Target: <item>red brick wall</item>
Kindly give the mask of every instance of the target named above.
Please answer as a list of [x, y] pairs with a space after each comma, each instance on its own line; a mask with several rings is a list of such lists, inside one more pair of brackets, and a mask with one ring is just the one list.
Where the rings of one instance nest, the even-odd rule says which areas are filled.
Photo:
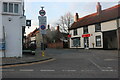
[[56, 43], [50, 43], [48, 44], [48, 48], [63, 48], [63, 42], [60, 42]]

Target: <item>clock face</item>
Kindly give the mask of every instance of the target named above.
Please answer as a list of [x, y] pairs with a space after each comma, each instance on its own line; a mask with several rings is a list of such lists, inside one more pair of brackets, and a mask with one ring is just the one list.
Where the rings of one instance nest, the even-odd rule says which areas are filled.
[[42, 17], [43, 16], [47, 13], [43, 10], [40, 10], [39, 13]]

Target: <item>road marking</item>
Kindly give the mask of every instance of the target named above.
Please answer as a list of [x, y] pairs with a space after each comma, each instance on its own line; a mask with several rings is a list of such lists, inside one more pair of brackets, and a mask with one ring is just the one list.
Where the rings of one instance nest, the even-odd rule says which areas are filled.
[[16, 71], [13, 69], [0, 69], [0, 71]]
[[43, 72], [46, 71], [56, 71], [54, 70], [39, 70]]
[[102, 68], [100, 66], [90, 59], [89, 60], [89, 61], [102, 71]]
[[104, 61], [111, 61], [116, 60], [118, 59], [104, 59]]
[[104, 71], [109, 72], [107, 71], [111, 72], [115, 71], [116, 73], [116, 70], [101, 70]]
[[21, 69], [18, 71], [35, 71], [32, 69]]
[[63, 71], [74, 72], [77, 70], [61, 70]]
[[4, 66], [0, 66], [0, 68], [4, 68], [13, 67], [22, 66], [26, 66], [30, 65], [37, 64], [45, 63], [50, 61], [54, 61], [56, 59], [52, 59], [48, 60], [39, 62], [30, 63], [26, 64], [20, 64], [12, 65]]

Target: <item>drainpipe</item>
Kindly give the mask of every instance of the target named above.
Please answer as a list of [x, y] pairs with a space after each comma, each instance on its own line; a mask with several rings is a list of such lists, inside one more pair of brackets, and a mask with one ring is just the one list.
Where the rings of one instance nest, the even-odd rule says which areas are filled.
[[118, 48], [117, 48], [119, 52], [120, 47], [120, 43], [119, 40], [120, 42], [119, 37], [120, 39], [119, 35], [120, 35], [119, 32], [120, 23], [118, 22], [120, 22], [119, 19], [119, 18], [115, 21], [117, 21], [117, 36]]

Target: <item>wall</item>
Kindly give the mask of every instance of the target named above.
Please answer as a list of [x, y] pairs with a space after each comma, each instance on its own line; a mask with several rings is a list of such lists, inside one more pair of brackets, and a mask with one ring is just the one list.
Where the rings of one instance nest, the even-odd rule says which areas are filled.
[[47, 44], [48, 48], [63, 48], [63, 42], [59, 42], [55, 43], [51, 43]]
[[[3, 21], [2, 19], [3, 23], [4, 28], [5, 26], [6, 38], [6, 56], [8, 57], [12, 57], [17, 56], [15, 57], [22, 56], [22, 27], [20, 23], [20, 17], [19, 16], [9, 16], [5, 15], [5, 17], [3, 14]], [[8, 18], [11, 17], [12, 20], [10, 21], [8, 21]]]
[[[93, 44], [94, 42], [94, 48], [103, 48], [103, 37], [102, 32], [95, 32], [95, 25], [89, 25], [88, 28], [88, 34], [92, 35], [89, 37], [89, 48], [93, 48], [92, 42]], [[83, 28], [79, 28], [77, 29], [78, 31], [78, 35], [74, 36], [73, 34], [73, 30], [70, 30], [70, 34], [72, 34], [71, 38], [76, 37], [80, 37], [81, 39], [81, 46], [76, 48], [84, 48], [84, 38], [82, 37], [83, 33]], [[98, 36], [101, 35], [101, 47], [96, 47], [96, 36]], [[77, 47], [72, 47], [72, 39], [70, 39], [70, 48], [75, 48]]]
[[[2, 42], [3, 36], [3, 32], [2, 19], [2, 2], [0, 0], [0, 45]], [[0, 51], [0, 57], [4, 56], [3, 55], [3, 51], [1, 49]]]
[[[94, 48], [103, 48], [103, 36], [101, 32], [95, 32], [95, 25], [92, 25], [88, 26], [89, 35], [90, 33], [91, 35], [89, 38], [89, 48], [93, 48], [92, 42], [93, 44], [94, 42]], [[101, 35], [101, 47], [96, 47], [96, 36], [98, 36]]]
[[110, 21], [101, 23], [101, 30], [104, 31], [114, 30], [118, 28], [117, 27], [116, 20], [114, 20]]

